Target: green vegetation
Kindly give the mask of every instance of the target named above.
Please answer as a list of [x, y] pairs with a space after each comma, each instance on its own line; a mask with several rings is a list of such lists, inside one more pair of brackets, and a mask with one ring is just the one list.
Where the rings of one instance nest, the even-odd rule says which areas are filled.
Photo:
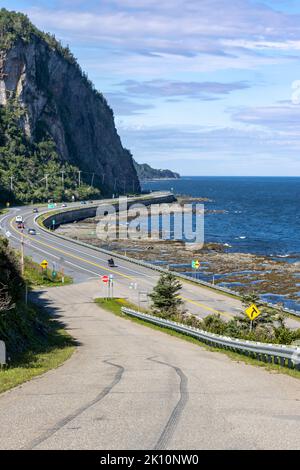
[[[199, 319], [193, 315], [188, 314], [182, 310], [182, 302], [179, 297], [179, 293], [182, 286], [173, 274], [170, 273], [166, 274], [162, 274], [157, 284], [150, 295], [152, 302], [152, 314], [165, 318], [192, 326], [213, 333], [236, 338], [261, 342], [287, 345], [295, 343], [300, 339], [300, 329], [292, 330], [285, 325], [286, 314], [282, 311], [261, 305], [259, 298], [256, 294], [252, 293], [245, 294], [242, 298], [243, 309], [240, 315], [236, 315], [229, 321], [224, 321], [219, 314], [208, 315], [203, 319]], [[254, 303], [259, 307], [261, 314], [251, 323], [249, 318], [244, 314], [244, 308]]]
[[210, 352], [221, 353], [238, 362], [242, 362], [251, 365], [262, 367], [271, 372], [283, 373], [296, 378], [300, 378], [300, 372], [295, 369], [284, 368], [279, 365], [262, 362], [250, 357], [241, 355], [240, 353], [230, 351], [215, 347], [213, 348], [204, 344], [195, 338], [183, 334], [167, 328], [152, 324], [146, 321], [136, 318], [127, 316], [122, 313], [122, 307], [130, 308], [141, 311], [144, 311], [137, 308], [137, 306], [129, 302], [125, 299], [117, 298], [107, 300], [102, 298], [97, 298], [95, 301], [97, 305], [107, 311], [111, 312], [120, 317], [126, 320], [145, 326], [154, 330], [160, 331], [172, 336], [195, 344], [210, 351]]
[[[55, 271], [55, 275], [53, 275], [53, 271], [48, 267], [46, 270], [41, 268], [38, 263], [34, 262], [31, 258], [25, 256], [24, 278], [29, 288], [38, 286], [43, 287], [47, 287], [67, 285], [73, 282], [73, 278], [64, 274], [60, 271]], [[62, 283], [62, 276], [64, 281]]]
[[89, 85], [93, 89], [94, 93], [98, 95], [103, 99], [102, 95], [94, 89], [92, 82], [88, 79], [87, 75], [83, 72], [74, 56], [68, 46], [63, 46], [61, 42], [57, 40], [54, 34], [46, 33], [41, 31], [33, 25], [25, 14], [13, 11], [9, 11], [4, 8], [0, 9], [0, 49], [3, 51], [9, 50], [16, 42], [21, 41], [26, 44], [30, 43], [34, 38], [42, 40], [52, 49], [53, 49], [67, 61], [76, 67], [81, 76]]
[[157, 284], [154, 288], [152, 292], [149, 296], [152, 302], [152, 308], [154, 313], [164, 318], [170, 318], [174, 316], [182, 315], [182, 310], [183, 302], [179, 295], [182, 285], [175, 275], [171, 273], [162, 274]]
[[[71, 355], [74, 349], [73, 339], [63, 330], [63, 325], [51, 317], [49, 311], [31, 304], [25, 305], [25, 281], [29, 281], [31, 285], [38, 285], [39, 279], [36, 274], [36, 267], [30, 260], [26, 259], [25, 279], [21, 275], [16, 252], [9, 248], [7, 240], [0, 237], [0, 339], [6, 342], [7, 355], [10, 359], [8, 368], [0, 371], [0, 392], [42, 373], [60, 364]], [[51, 283], [48, 278], [47, 283]]]
[[[55, 146], [53, 139], [41, 132], [37, 140], [33, 142], [25, 135], [20, 126], [20, 121], [25, 120], [26, 111], [15, 98], [11, 98], [5, 107], [0, 106], [0, 204], [8, 201], [19, 202], [41, 202], [51, 198], [56, 201], [71, 200], [73, 194], [77, 199], [94, 198], [99, 197], [100, 191], [83, 183], [79, 188], [77, 184], [78, 174], [78, 168], [66, 162], [62, 163]], [[45, 190], [45, 175], [49, 175], [47, 182], [49, 190]], [[13, 177], [13, 192], [10, 191], [10, 177]], [[64, 185], [62, 188], [61, 175], [64, 171]]]
[[[69, 334], [67, 334], [60, 323], [54, 319], [52, 319], [39, 307], [30, 306], [25, 308], [24, 304], [21, 311], [20, 305], [19, 307], [23, 320], [19, 330], [26, 342], [22, 341], [22, 348], [18, 348], [18, 352], [9, 347], [11, 360], [7, 368], [0, 370], [0, 393], [1, 393], [49, 370], [57, 367], [70, 358], [75, 348], [76, 344]], [[20, 322], [20, 317], [15, 316], [15, 320]]]
[[166, 170], [156, 169], [152, 168], [150, 165], [146, 164], [140, 164], [135, 161], [134, 160], [134, 165], [138, 175], [139, 180], [156, 179], [162, 179], [166, 178], [171, 179], [179, 179], [180, 175], [170, 170]]

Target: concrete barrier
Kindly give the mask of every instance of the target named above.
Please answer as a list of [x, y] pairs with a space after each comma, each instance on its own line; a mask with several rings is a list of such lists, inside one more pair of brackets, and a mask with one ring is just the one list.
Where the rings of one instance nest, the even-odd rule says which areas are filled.
[[[85, 207], [67, 210], [63, 210], [57, 213], [58, 209], [51, 215], [44, 219], [43, 223], [46, 228], [56, 228], [60, 225], [76, 221], [80, 221], [89, 218], [95, 217], [97, 213], [98, 206], [102, 205], [100, 200], [99, 205], [95, 206], [88, 205]], [[127, 209], [132, 205], [138, 203], [148, 206], [152, 204], [172, 203], [176, 201], [176, 199], [174, 195], [170, 193], [164, 195], [159, 193], [158, 195], [154, 195], [151, 197], [142, 197], [134, 199], [128, 199]], [[116, 199], [116, 202], [110, 203], [115, 206], [117, 211], [118, 203]]]

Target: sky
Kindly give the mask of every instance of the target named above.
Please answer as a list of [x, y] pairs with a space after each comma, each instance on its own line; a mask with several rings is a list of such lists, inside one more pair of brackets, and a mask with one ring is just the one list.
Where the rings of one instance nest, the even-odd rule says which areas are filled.
[[64, 45], [68, 45], [98, 90], [102, 92], [114, 111], [117, 129], [124, 146], [130, 149], [135, 159], [141, 163], [146, 162], [157, 168], [169, 168], [184, 175], [300, 176], [300, 0], [85, 0], [16, 0], [1, 0], [1, 6], [26, 13], [35, 25], [41, 29], [55, 34]]

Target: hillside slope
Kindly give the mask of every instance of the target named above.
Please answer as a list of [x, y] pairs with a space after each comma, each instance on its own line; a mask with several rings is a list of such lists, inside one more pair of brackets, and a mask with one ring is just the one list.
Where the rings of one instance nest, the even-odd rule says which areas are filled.
[[[2, 186], [7, 186], [13, 173], [9, 159], [11, 155], [24, 157], [21, 163], [26, 165], [26, 160], [35, 154], [37, 161], [33, 164], [34, 169], [38, 166], [43, 167], [45, 158], [39, 158], [39, 149], [33, 146], [46, 142], [57, 155], [55, 168], [49, 169], [46, 165], [42, 173], [50, 173], [48, 178], [53, 190], [61, 184], [68, 184], [72, 190], [82, 182], [98, 188], [105, 194], [134, 191], [139, 192], [140, 188], [132, 157], [129, 151], [123, 148], [120, 138], [115, 128], [113, 112], [102, 95], [96, 91], [68, 48], [64, 48], [54, 37], [37, 30], [23, 14], [12, 12], [2, 9], [0, 13], [0, 102], [1, 108], [9, 108], [14, 119], [7, 123], [10, 117], [4, 116], [8, 128], [18, 126], [23, 134], [17, 138], [17, 152], [11, 151], [11, 143], [2, 123], [0, 138], [0, 160], [2, 172]], [[35, 197], [32, 187], [39, 184], [31, 170], [31, 183], [25, 196], [16, 177], [13, 186], [19, 190], [19, 199], [25, 199], [31, 196]], [[67, 181], [62, 181], [60, 173], [64, 168], [67, 172]]]
[[155, 169], [150, 166], [151, 165], [145, 164], [141, 164], [134, 161], [134, 164], [140, 181], [154, 179], [179, 179], [180, 177], [181, 176], [177, 173], [167, 169], [163, 170], [164, 169]]

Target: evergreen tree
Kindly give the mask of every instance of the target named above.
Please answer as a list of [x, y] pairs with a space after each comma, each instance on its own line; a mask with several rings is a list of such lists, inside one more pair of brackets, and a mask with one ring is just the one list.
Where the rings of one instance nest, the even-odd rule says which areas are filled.
[[181, 290], [182, 286], [175, 276], [171, 273], [161, 275], [157, 284], [154, 288], [152, 292], [149, 296], [152, 301], [152, 308], [154, 312], [160, 315], [165, 317], [169, 317], [177, 315], [182, 312], [182, 308], [183, 302], [179, 296], [179, 291]]

